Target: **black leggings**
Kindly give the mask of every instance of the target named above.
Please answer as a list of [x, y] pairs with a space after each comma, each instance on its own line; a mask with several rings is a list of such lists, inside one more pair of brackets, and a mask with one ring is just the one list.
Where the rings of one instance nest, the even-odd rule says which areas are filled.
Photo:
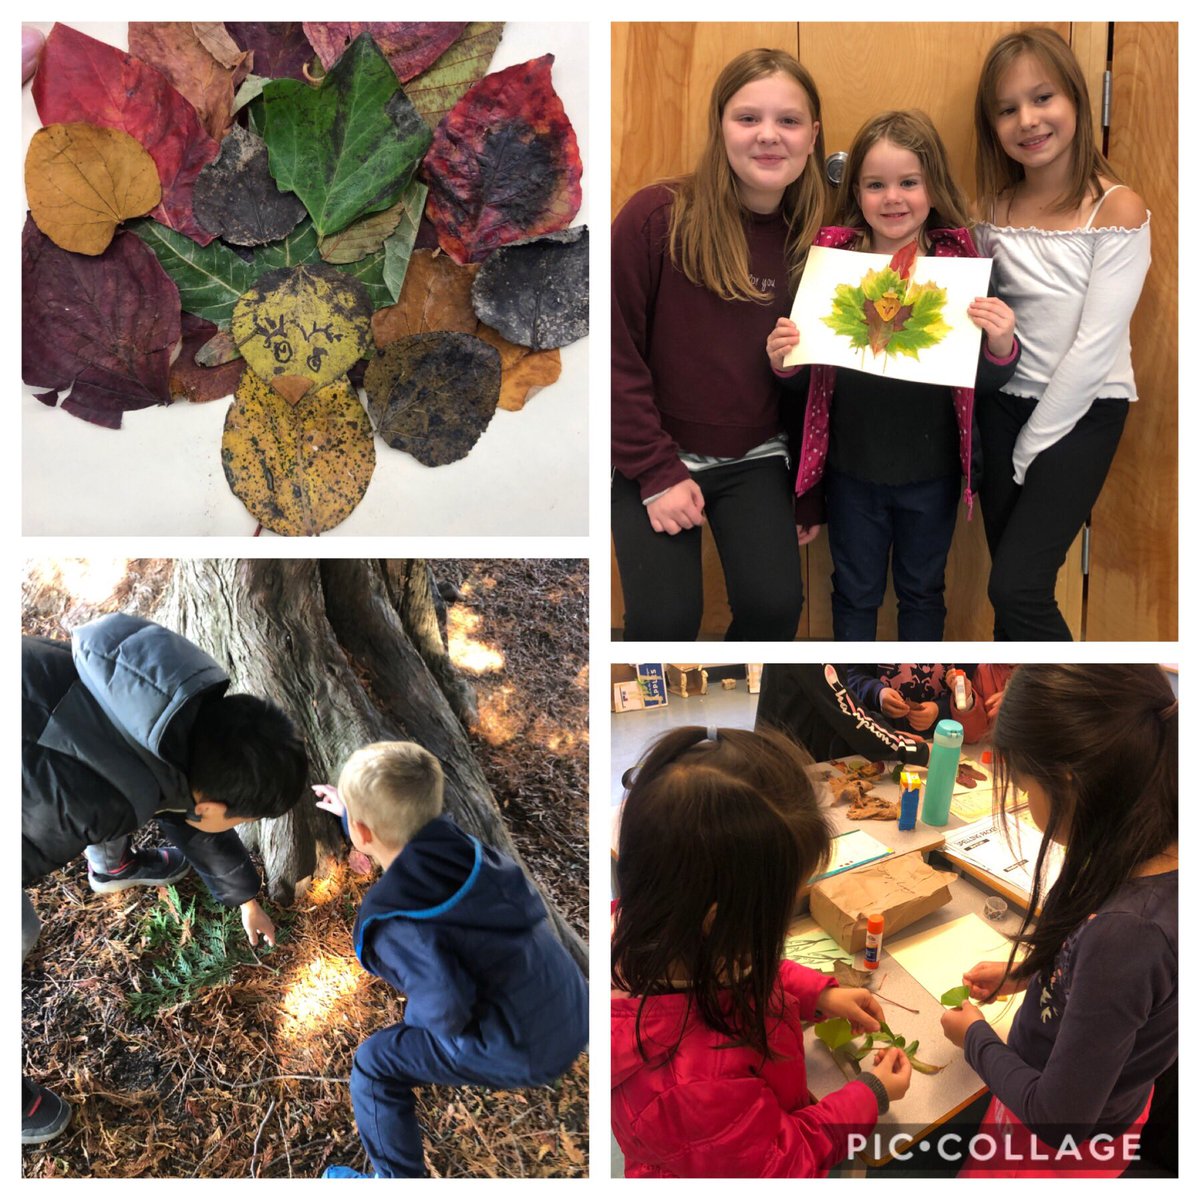
[[987, 593], [995, 611], [995, 640], [1071, 640], [1070, 630], [1057, 605], [1054, 594], [1057, 576], [1070, 546], [1098, 498], [1121, 436], [1129, 405], [1127, 399], [1097, 398], [1075, 427], [1057, 443], [1039, 453], [1029, 467], [1023, 485], [1013, 482], [1012, 452], [1018, 435], [1037, 403], [1032, 399], [992, 393], [980, 396], [976, 409], [985, 463], [980, 499], [992, 564]]
[[[799, 551], [793, 513], [791, 474], [782, 455], [711, 468], [692, 475], [705, 497], [705, 515], [720, 554], [732, 615], [725, 640], [794, 640], [802, 608], [803, 597]], [[695, 640], [699, 633], [703, 609], [700, 527], [672, 535], [654, 532], [636, 484], [615, 471], [612, 484], [612, 528], [625, 602], [625, 641]]]

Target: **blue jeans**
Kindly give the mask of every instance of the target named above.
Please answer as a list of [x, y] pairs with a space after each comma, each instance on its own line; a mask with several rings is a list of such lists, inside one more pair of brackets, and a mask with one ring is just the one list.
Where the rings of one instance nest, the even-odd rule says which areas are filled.
[[[382, 1178], [414, 1178], [426, 1176], [421, 1132], [416, 1113], [414, 1087], [429, 1084], [453, 1085], [460, 1084], [495, 1087], [523, 1087], [544, 1084], [567, 1069], [569, 1062], [545, 1071], [521, 1070], [514, 1066], [503, 1068], [465, 1053], [462, 1046], [421, 1028], [401, 1023], [376, 1031], [358, 1048], [352, 1068], [350, 1090], [359, 1135], [377, 1175]], [[503, 1056], [504, 1048], [491, 1048], [486, 1053]]]
[[830, 548], [834, 567], [832, 607], [835, 640], [873, 641], [876, 637], [877, 611], [884, 598], [890, 554], [898, 611], [899, 640], [942, 640], [945, 620], [945, 567], [954, 532], [961, 481], [958, 475], [921, 483], [893, 485], [867, 483], [828, 469], [825, 476]]

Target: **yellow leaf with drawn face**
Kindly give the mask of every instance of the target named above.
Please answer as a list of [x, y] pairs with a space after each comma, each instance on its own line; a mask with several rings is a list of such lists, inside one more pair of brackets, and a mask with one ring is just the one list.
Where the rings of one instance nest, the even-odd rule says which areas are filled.
[[291, 404], [342, 377], [371, 347], [370, 321], [373, 308], [368, 291], [356, 280], [323, 262], [265, 272], [235, 304], [230, 331], [247, 364]]

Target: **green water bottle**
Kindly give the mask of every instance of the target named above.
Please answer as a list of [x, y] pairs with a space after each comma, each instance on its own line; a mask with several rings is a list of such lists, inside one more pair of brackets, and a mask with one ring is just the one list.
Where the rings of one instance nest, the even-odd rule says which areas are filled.
[[921, 819], [927, 826], [944, 827], [949, 820], [950, 806], [963, 738], [963, 727], [959, 722], [949, 719], [938, 721], [934, 734], [930, 756]]

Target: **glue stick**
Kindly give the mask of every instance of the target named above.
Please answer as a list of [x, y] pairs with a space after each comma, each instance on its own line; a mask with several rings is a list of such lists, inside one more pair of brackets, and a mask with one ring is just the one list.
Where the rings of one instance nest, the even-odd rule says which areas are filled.
[[898, 826], [899, 831], [914, 831], [918, 812], [920, 793], [920, 778], [915, 772], [901, 771], [900, 778], [901, 793]]
[[884, 920], [882, 914], [872, 914], [868, 917], [864, 964], [864, 969], [873, 970], [878, 967], [883, 933]]
[[965, 711], [967, 708], [966, 677], [964, 672], [956, 670], [954, 680], [954, 686], [955, 706], [960, 711]]

